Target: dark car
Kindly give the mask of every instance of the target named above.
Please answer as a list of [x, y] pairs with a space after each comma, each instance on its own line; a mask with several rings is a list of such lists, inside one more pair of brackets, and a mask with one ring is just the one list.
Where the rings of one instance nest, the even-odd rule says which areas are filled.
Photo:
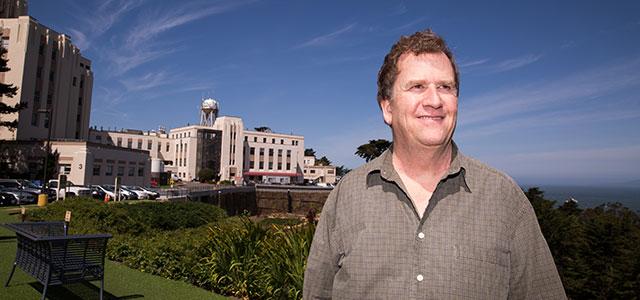
[[18, 200], [13, 194], [2, 192], [0, 192], [0, 206], [16, 205], [18, 201]]

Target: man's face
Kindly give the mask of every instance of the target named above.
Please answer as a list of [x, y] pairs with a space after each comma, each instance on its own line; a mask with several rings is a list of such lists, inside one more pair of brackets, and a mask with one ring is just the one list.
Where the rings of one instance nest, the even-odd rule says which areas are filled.
[[398, 65], [399, 73], [393, 86], [391, 99], [381, 101], [381, 105], [384, 119], [392, 128], [395, 145], [401, 147], [425, 147], [443, 146], [450, 142], [455, 128], [457, 116], [457, 101], [454, 72], [450, 61], [444, 53], [428, 53], [417, 55], [406, 53], [399, 58]]

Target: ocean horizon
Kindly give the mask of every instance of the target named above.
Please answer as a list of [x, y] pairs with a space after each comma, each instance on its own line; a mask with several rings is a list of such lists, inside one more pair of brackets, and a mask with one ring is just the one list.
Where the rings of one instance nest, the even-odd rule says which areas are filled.
[[530, 187], [537, 187], [544, 192], [544, 199], [557, 201], [557, 205], [561, 205], [567, 200], [571, 198], [577, 200], [579, 208], [592, 208], [603, 204], [619, 202], [626, 207], [640, 213], [640, 187], [591, 186], [561, 185], [528, 185], [523, 187], [525, 191]]

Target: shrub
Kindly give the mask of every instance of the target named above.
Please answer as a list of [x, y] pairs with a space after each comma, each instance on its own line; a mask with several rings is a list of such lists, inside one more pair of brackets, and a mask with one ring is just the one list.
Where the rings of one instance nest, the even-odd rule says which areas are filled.
[[70, 229], [72, 233], [90, 233], [103, 232], [115, 234], [125, 234], [138, 235], [159, 230], [164, 231], [186, 228], [194, 228], [223, 219], [226, 215], [223, 209], [216, 206], [197, 202], [169, 202], [165, 203], [155, 202], [123, 203], [111, 203], [107, 204], [88, 198], [78, 198], [56, 202], [43, 209], [29, 210], [28, 215], [29, 219], [36, 220], [63, 220], [66, 210], [72, 211], [72, 218]]

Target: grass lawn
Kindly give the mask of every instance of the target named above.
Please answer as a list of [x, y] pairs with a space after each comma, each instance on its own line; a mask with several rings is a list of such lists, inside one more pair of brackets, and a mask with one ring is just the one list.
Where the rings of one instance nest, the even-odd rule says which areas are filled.
[[[107, 260], [105, 268], [105, 288], [104, 295], [105, 299], [137, 299], [141, 298], [152, 299], [227, 299], [227, 298], [183, 282], [169, 280], [161, 277], [140, 272], [129, 268], [118, 263]], [[12, 264], [15, 258], [16, 246], [15, 233], [0, 226], [0, 299], [40, 299], [43, 288], [41, 284], [18, 268], [15, 273], [8, 287], [4, 286], [11, 270]], [[96, 281], [89, 283], [80, 283], [49, 287], [47, 299], [63, 299], [67, 300], [82, 299], [98, 299], [100, 282]], [[13, 207], [0, 207], [0, 224], [15, 222], [19, 222], [18, 216], [19, 208]], [[34, 209], [36, 205], [32, 205], [27, 208]]]

